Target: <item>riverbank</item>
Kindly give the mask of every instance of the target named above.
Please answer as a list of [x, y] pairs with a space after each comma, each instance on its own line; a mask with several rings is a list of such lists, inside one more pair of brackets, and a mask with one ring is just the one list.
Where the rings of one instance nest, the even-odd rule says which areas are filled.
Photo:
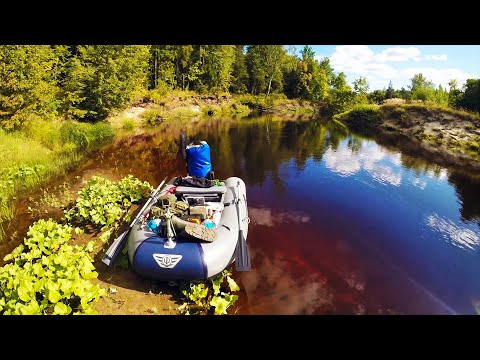
[[174, 91], [163, 94], [151, 90], [147, 95], [140, 98], [127, 109], [113, 113], [106, 119], [117, 132], [129, 132], [158, 125], [170, 121], [179, 121], [198, 120], [211, 117], [220, 118], [241, 118], [268, 114], [293, 118], [312, 118], [319, 115], [321, 110], [321, 105], [314, 102], [287, 98], [282, 94], [260, 95], [232, 95], [228, 94], [206, 95], [201, 95], [191, 91]]
[[347, 125], [351, 130], [368, 135], [374, 135], [383, 145], [395, 145], [406, 153], [420, 153], [427, 159], [440, 165], [454, 168], [460, 170], [465, 167], [480, 174], [480, 116], [461, 111], [420, 104], [385, 104], [380, 106], [376, 105], [365, 105], [359, 106], [349, 111], [335, 116], [334, 119]]

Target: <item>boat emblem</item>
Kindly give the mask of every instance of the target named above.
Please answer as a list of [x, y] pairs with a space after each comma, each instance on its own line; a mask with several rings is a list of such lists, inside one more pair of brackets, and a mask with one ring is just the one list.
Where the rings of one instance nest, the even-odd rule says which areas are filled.
[[161, 268], [171, 268], [175, 267], [178, 262], [182, 259], [182, 255], [170, 254], [158, 254], [156, 253], [152, 255], [154, 259]]

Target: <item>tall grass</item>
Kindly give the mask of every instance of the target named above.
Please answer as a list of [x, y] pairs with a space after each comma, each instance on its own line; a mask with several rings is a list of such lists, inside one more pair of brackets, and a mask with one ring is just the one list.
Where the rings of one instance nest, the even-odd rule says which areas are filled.
[[61, 127], [62, 123], [61, 119], [55, 119], [51, 121], [47, 121], [34, 117], [25, 125], [24, 132], [28, 138], [37, 142], [41, 144], [47, 148], [53, 150], [58, 150], [61, 145], [60, 136], [58, 129]]
[[5, 226], [15, 217], [15, 198], [47, 181], [54, 176], [62, 174], [69, 168], [81, 161], [88, 153], [98, 149], [113, 140], [114, 134], [110, 126], [106, 123], [93, 124], [73, 122], [49, 122], [37, 120], [27, 125], [23, 132], [6, 133], [0, 128], [0, 243], [5, 239]]
[[136, 125], [135, 120], [128, 118], [124, 118], [122, 122], [123, 123], [122, 128], [127, 131], [132, 131], [135, 129]]

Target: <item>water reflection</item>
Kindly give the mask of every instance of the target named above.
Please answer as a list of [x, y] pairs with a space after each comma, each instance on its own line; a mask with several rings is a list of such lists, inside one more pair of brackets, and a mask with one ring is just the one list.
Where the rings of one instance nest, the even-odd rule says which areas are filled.
[[422, 190], [426, 188], [427, 183], [426, 181], [421, 179], [417, 177], [413, 178], [415, 179], [412, 179], [412, 184]]
[[283, 211], [275, 210], [264, 208], [255, 208], [249, 207], [248, 212], [251, 223], [255, 225], [273, 226], [277, 223], [306, 223], [310, 221], [310, 216], [306, 213], [298, 211]]
[[[280, 315], [299, 314], [310, 315], [328, 311], [333, 307], [334, 297], [326, 284], [326, 280], [322, 278], [316, 273], [306, 272], [302, 274], [296, 275], [302, 267], [302, 262], [291, 258], [287, 260], [283, 254], [272, 255], [253, 248], [252, 257], [256, 270], [251, 272], [242, 274], [242, 283], [248, 294], [252, 294], [248, 297], [248, 308], [246, 313], [255, 314], [269, 314]], [[292, 272], [292, 268], [297, 268], [297, 272]]]
[[480, 223], [480, 179], [477, 178], [473, 179], [466, 174], [458, 172], [454, 172], [448, 177], [448, 181], [455, 187], [459, 200], [462, 204], [461, 213], [462, 218]]
[[472, 230], [468, 229], [454, 223], [452, 220], [448, 219], [442, 218], [436, 214], [433, 214], [427, 217], [427, 224], [436, 231], [440, 233], [449, 243], [462, 249], [469, 250], [476, 250], [480, 242], [480, 236]]
[[326, 167], [340, 176], [350, 176], [362, 170], [366, 170], [371, 175], [374, 180], [384, 184], [389, 184], [398, 187], [401, 183], [401, 171], [396, 171], [392, 166], [393, 164], [396, 168], [400, 163], [400, 155], [392, 153], [379, 147], [375, 144], [366, 144], [364, 147], [360, 142], [356, 149], [352, 149], [347, 141], [335, 149], [329, 148], [324, 155], [324, 159]]

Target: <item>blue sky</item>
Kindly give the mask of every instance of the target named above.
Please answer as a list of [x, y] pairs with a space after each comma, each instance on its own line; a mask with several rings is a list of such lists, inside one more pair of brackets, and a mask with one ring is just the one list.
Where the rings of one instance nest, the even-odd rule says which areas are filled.
[[[366, 77], [371, 90], [387, 88], [391, 79], [394, 88], [399, 89], [403, 87], [407, 89], [414, 74], [421, 73], [436, 86], [440, 85], [448, 89], [448, 82], [452, 79], [456, 79], [460, 88], [468, 78], [480, 78], [480, 45], [309, 45], [314, 49], [317, 60], [327, 56], [336, 74], [342, 71], [347, 75], [347, 82], [351, 83], [360, 77]], [[295, 45], [298, 56], [304, 45]]]

